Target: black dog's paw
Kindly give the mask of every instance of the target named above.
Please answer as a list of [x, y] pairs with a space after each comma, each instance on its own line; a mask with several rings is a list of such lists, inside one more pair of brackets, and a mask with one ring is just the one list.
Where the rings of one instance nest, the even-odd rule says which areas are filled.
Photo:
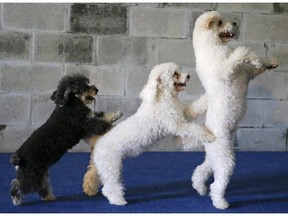
[[124, 114], [120, 111], [116, 111], [118, 112], [114, 113], [114, 115], [111, 121], [112, 123], [120, 119], [123, 115]]
[[23, 201], [22, 194], [20, 190], [20, 188], [19, 183], [17, 179], [13, 179], [15, 180], [12, 180], [11, 185], [11, 192], [10, 190], [11, 199], [14, 205], [17, 206], [21, 205]]

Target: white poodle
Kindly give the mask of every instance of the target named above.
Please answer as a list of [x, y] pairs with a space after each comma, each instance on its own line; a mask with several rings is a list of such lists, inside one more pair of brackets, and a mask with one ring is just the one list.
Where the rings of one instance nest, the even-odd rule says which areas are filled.
[[135, 114], [118, 124], [102, 137], [98, 141], [95, 146], [94, 152], [94, 162], [103, 186], [102, 192], [108, 199], [111, 204], [120, 205], [124, 205], [127, 203], [124, 198], [124, 189], [121, 182], [121, 175], [122, 159], [126, 156], [135, 156], [141, 153], [148, 145], [162, 137], [170, 134], [183, 137], [187, 136], [199, 139], [204, 142], [209, 142], [215, 139], [214, 135], [204, 127], [189, 122], [185, 115], [191, 111], [190, 116], [194, 117], [197, 113], [197, 110], [189, 110], [178, 100], [177, 93], [185, 89], [186, 83], [190, 77], [187, 73], [181, 73], [177, 65], [173, 63], [164, 63], [154, 67], [149, 76], [148, 82], [144, 87], [140, 95], [142, 103]]
[[225, 22], [218, 12], [213, 11], [202, 14], [196, 21], [193, 33], [193, 43], [196, 60], [196, 69], [199, 77], [207, 93], [202, 98], [203, 103], [202, 107], [204, 112], [208, 106], [205, 124], [216, 136], [215, 141], [210, 143], [204, 143], [206, 154], [204, 162], [196, 168], [192, 176], [192, 185], [201, 196], [207, 194], [206, 180], [214, 173], [214, 181], [210, 186], [210, 193], [213, 204], [216, 208], [223, 209], [230, 207], [224, 197], [226, 188], [234, 168], [235, 160], [232, 137], [239, 121], [246, 111], [246, 99], [248, 83], [258, 75], [262, 73], [267, 69], [271, 69], [277, 67], [277, 63], [266, 59], [261, 60], [257, 55], [249, 50], [249, 48], [242, 46], [235, 49], [228, 46], [227, 43], [233, 37], [236, 23]]

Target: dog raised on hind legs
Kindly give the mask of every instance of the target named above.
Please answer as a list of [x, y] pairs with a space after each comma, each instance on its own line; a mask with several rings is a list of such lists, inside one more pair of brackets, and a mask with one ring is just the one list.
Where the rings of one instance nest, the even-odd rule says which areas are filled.
[[111, 123], [101, 119], [103, 117], [102, 113], [94, 113], [87, 105], [93, 102], [98, 91], [95, 85], [88, 85], [89, 79], [79, 74], [66, 76], [61, 79], [56, 90], [50, 98], [55, 102], [56, 107], [46, 122], [36, 130], [32, 134], [15, 153], [11, 156], [11, 163], [15, 166], [16, 172], [16, 178], [11, 183], [11, 189], [10, 193], [12, 201], [14, 205], [21, 205], [23, 201], [23, 195], [29, 193], [38, 193], [43, 200], [50, 201], [56, 199], [52, 191], [49, 178], [48, 169], [64, 155], [66, 151], [76, 145], [81, 140], [95, 135], [100, 136], [107, 132], [112, 127]]
[[278, 66], [276, 61], [266, 58], [261, 59], [247, 47], [242, 46], [234, 49], [227, 44], [235, 35], [234, 31], [236, 23], [225, 21], [217, 11], [203, 13], [196, 21], [193, 33], [193, 43], [196, 60], [196, 67], [197, 73], [207, 93], [202, 98], [205, 103], [202, 107], [207, 106], [207, 110], [205, 124], [216, 136], [216, 140], [210, 143], [206, 142], [204, 143], [206, 154], [204, 162], [196, 168], [192, 176], [192, 185], [200, 195], [205, 195], [208, 190], [205, 183], [212, 174], [214, 175], [214, 181], [210, 186], [210, 193], [213, 204], [216, 208], [225, 209], [230, 206], [224, 197], [226, 188], [234, 169], [235, 159], [232, 139], [232, 135], [236, 128], [239, 121], [246, 111], [247, 92], [249, 81], [261, 74], [267, 69], [272, 69]]
[[122, 160], [127, 156], [135, 156], [140, 154], [148, 146], [159, 139], [171, 134], [177, 136], [189, 136], [207, 142], [214, 140], [214, 135], [206, 128], [188, 121], [186, 115], [191, 114], [192, 117], [196, 115], [195, 109], [185, 113], [186, 107], [178, 98], [178, 93], [184, 90], [187, 83], [190, 77], [187, 73], [182, 73], [179, 68], [175, 63], [163, 63], [154, 67], [149, 76], [147, 83], [140, 94], [142, 102], [136, 113], [115, 126], [106, 134], [98, 140], [93, 151], [94, 155], [93, 159], [101, 181], [103, 185], [102, 194], [109, 199], [110, 204], [119, 205], [124, 205], [127, 203], [124, 197], [124, 188], [121, 182], [121, 176]]

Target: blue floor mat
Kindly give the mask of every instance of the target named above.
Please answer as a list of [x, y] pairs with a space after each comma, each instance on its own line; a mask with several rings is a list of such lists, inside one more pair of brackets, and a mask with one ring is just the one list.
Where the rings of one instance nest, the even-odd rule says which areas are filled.
[[[200, 197], [191, 186], [191, 175], [193, 171], [204, 159], [204, 153], [200, 152], [147, 152], [137, 157], [124, 160], [123, 180], [126, 190], [125, 198], [129, 204], [125, 206], [116, 206], [110, 205], [100, 192], [95, 197], [88, 197], [82, 191], [82, 180], [91, 154], [85, 153], [68, 153], [56, 164], [50, 170], [51, 182], [54, 193], [57, 197], [57, 201], [51, 202], [41, 201], [35, 193], [24, 196], [24, 204], [20, 206], [13, 206], [9, 193], [11, 180], [15, 177], [14, 169], [9, 162], [10, 154], [0, 154], [0, 213], [115, 213], [288, 213], [288, 152], [236, 152], [237, 161], [235, 171], [227, 189], [226, 197], [231, 207], [225, 210], [218, 210], [213, 207], [211, 200], [208, 196]], [[210, 183], [214, 180], [210, 179]]]

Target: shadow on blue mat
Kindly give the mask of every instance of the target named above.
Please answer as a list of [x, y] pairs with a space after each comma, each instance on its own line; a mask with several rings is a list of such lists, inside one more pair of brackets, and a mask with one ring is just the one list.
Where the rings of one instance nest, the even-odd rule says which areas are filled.
[[[82, 191], [82, 180], [90, 155], [86, 153], [68, 153], [55, 165], [50, 169], [51, 181], [57, 200], [53, 202], [44, 202], [35, 194], [25, 195], [23, 206], [13, 206], [9, 193], [11, 180], [15, 177], [14, 169], [9, 163], [10, 154], [0, 154], [0, 191], [1, 195], [0, 202], [0, 213], [288, 213], [288, 189], [288, 152], [276, 152], [272, 153], [264, 152], [236, 152], [237, 161], [235, 170], [227, 190], [226, 197], [231, 207], [226, 210], [217, 210], [213, 206], [209, 196], [200, 197], [191, 186], [191, 175], [193, 171], [204, 159], [204, 154], [200, 152], [147, 152], [135, 158], [129, 158], [124, 161], [123, 179], [126, 189], [125, 197], [128, 202], [127, 206], [116, 206], [110, 205], [100, 192], [95, 197], [88, 197]], [[210, 179], [209, 184], [214, 180]]]

